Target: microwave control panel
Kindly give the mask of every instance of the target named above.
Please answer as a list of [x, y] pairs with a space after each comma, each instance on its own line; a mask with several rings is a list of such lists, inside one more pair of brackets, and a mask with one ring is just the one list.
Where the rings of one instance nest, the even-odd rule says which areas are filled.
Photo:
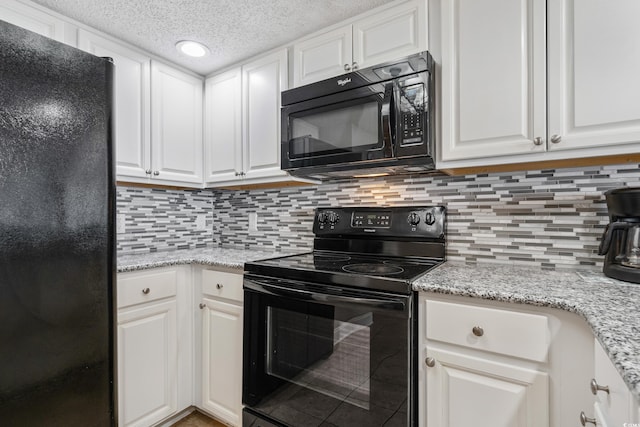
[[423, 83], [419, 83], [406, 86], [400, 86], [400, 117], [401, 115], [400, 125], [401, 145], [405, 146], [415, 144], [420, 144], [424, 141], [425, 95], [425, 88]]

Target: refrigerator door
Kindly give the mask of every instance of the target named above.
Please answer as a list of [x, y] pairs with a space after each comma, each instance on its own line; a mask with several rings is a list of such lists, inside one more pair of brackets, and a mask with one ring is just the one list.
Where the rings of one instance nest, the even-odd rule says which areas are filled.
[[0, 425], [7, 426], [115, 426], [114, 349], [114, 197], [115, 191], [112, 165], [111, 120], [113, 66], [110, 61], [93, 56], [0, 20]]

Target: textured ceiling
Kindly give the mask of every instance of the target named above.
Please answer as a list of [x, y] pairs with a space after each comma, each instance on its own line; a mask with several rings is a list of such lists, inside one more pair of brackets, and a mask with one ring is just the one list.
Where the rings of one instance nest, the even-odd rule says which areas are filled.
[[[144, 49], [154, 54], [204, 75], [228, 65], [263, 52], [330, 25], [391, 1], [387, 0], [34, 0], [34, 2]], [[200, 59], [189, 58], [175, 50], [175, 42], [186, 39], [196, 40], [210, 47], [211, 55]]]

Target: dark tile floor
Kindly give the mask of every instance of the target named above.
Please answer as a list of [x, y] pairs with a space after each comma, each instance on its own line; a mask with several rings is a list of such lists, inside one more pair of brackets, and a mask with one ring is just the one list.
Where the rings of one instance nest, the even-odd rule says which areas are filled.
[[196, 411], [185, 417], [176, 423], [171, 427], [226, 427], [225, 425], [197, 411]]

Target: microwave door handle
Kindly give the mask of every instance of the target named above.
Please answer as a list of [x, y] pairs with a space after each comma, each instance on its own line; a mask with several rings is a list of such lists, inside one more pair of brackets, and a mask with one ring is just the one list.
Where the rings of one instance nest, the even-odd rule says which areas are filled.
[[406, 306], [404, 301], [385, 300], [372, 298], [365, 298], [341, 296], [323, 293], [319, 293], [271, 285], [254, 281], [244, 280], [244, 287], [256, 291], [266, 293], [277, 296], [284, 296], [306, 300], [310, 300], [322, 303], [342, 303], [355, 304], [363, 306], [367, 306], [373, 308], [400, 311], [404, 311]]
[[385, 92], [383, 102], [381, 109], [382, 130], [383, 146], [383, 150], [385, 154], [385, 157], [394, 157], [393, 148], [393, 139], [391, 117], [392, 112], [393, 90], [393, 83], [390, 83], [385, 86]]

